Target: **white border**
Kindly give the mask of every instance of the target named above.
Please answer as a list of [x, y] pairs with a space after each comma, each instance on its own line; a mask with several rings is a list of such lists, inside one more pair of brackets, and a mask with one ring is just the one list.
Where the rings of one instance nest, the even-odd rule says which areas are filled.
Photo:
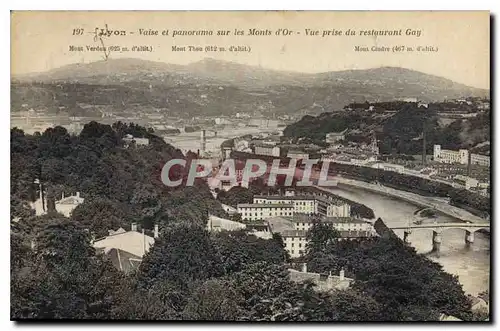
[[[0, 189], [2, 200], [3, 225], [7, 227], [9, 216], [10, 190], [7, 184], [10, 180], [10, 133], [10, 70], [10, 14], [6, 9], [13, 10], [489, 10], [493, 13], [500, 14], [499, 1], [476, 0], [472, 1], [454, 1], [440, 2], [435, 0], [399, 1], [368, 0], [364, 1], [337, 1], [333, 2], [317, 0], [288, 0], [264, 1], [258, 0], [248, 1], [222, 1], [218, 0], [204, 1], [194, 1], [186, 0], [175, 2], [160, 2], [147, 0], [135, 1], [121, 1], [117, 3], [99, 0], [71, 1], [54, 1], [50, 0], [40, 1], [22, 1], [18, 0], [11, 4], [11, 8], [2, 8], [1, 14], [2, 22], [0, 34], [2, 38], [2, 97], [0, 101], [3, 105], [0, 122], [6, 127], [1, 131], [0, 150], [6, 161], [1, 163], [1, 169], [4, 180], [4, 184]], [[3, 254], [0, 255], [4, 271], [1, 276], [1, 282], [5, 293], [1, 302], [1, 318], [2, 330], [11, 330], [16, 326], [10, 319], [10, 289], [10, 269], [9, 260], [10, 254], [9, 229], [0, 232], [2, 236]], [[78, 327], [95, 331], [121, 328], [125, 325], [87, 325]], [[365, 325], [333, 325], [330, 327], [353, 330], [361, 330]], [[259, 325], [258, 327], [269, 329], [276, 327], [295, 327], [291, 324], [286, 325]], [[253, 327], [258, 325], [233, 325], [215, 325], [212, 327]], [[414, 328], [437, 329], [440, 325], [419, 325]], [[131, 324], [129, 328], [142, 329], [145, 325]], [[495, 118], [495, 127], [500, 127], [500, 118], [497, 114]], [[499, 154], [498, 142], [496, 138], [494, 155]], [[27, 330], [35, 330], [35, 324], [22, 327]], [[495, 196], [494, 205], [498, 207], [500, 198]], [[492, 95], [496, 95], [496, 86], [492, 86]], [[498, 316], [498, 304], [495, 304], [495, 316]], [[183, 328], [194, 329], [196, 326], [178, 326]], [[52, 330], [54, 325], [41, 326]], [[301, 327], [313, 328], [313, 324], [308, 326], [300, 324]], [[379, 327], [390, 327], [393, 325], [380, 325]], [[495, 35], [495, 46], [499, 36]], [[177, 325], [166, 326], [175, 329]], [[447, 328], [454, 326], [447, 323]], [[164, 328], [164, 324], [156, 326]], [[498, 16], [495, 24], [498, 26]], [[197, 326], [205, 327], [210, 324]], [[4, 1], [1, 6], [8, 3]], [[65, 324], [64, 328], [71, 326]], [[495, 68], [495, 74], [499, 73]], [[497, 180], [494, 184], [496, 189]], [[499, 255], [495, 254], [496, 260]]]

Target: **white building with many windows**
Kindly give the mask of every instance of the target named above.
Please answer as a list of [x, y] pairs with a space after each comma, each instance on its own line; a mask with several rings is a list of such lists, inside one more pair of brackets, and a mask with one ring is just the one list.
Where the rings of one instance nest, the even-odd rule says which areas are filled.
[[471, 164], [475, 165], [479, 165], [487, 167], [490, 167], [490, 157], [485, 155], [475, 154], [471, 154]]
[[[347, 232], [360, 231], [374, 232], [373, 226], [371, 223], [361, 219], [350, 217], [321, 217], [320, 219], [322, 223], [327, 223], [332, 224], [333, 228], [340, 232], [347, 231]], [[308, 231], [313, 225], [316, 220], [312, 218], [305, 215], [295, 214], [291, 220], [293, 225], [296, 230], [303, 230]]]
[[443, 163], [450, 163], [468, 164], [468, 150], [464, 149], [461, 149], [457, 151], [451, 150], [441, 149], [441, 145], [434, 145], [434, 151], [433, 156], [435, 161]]
[[293, 204], [288, 204], [284, 203], [280, 204], [258, 203], [250, 204], [246, 203], [244, 204], [238, 204], [237, 209], [239, 214], [241, 214], [242, 220], [253, 221], [260, 220], [264, 220], [276, 216], [293, 216], [294, 210]]
[[[469, 160], [469, 151], [465, 149], [459, 149], [458, 151], [441, 149], [441, 145], [434, 145], [434, 160], [438, 162], [451, 164], [453, 163], [464, 164], [468, 164]], [[490, 167], [490, 158], [489, 156], [471, 153], [470, 157], [470, 161], [472, 165], [479, 165], [483, 166]]]
[[340, 200], [330, 199], [323, 196], [317, 196], [309, 194], [307, 195], [264, 196], [264, 195], [255, 196], [253, 202], [257, 204], [289, 204], [293, 205], [293, 212], [299, 214], [317, 214], [329, 217], [350, 217], [350, 205]]
[[316, 221], [330, 223], [340, 234], [339, 240], [343, 240], [361, 238], [367, 238], [376, 234], [371, 223], [359, 219], [349, 218], [310, 217], [310, 215], [296, 214], [292, 217], [272, 217], [267, 220], [269, 231], [271, 233], [280, 233], [286, 250], [292, 258], [296, 258], [305, 254], [307, 239], [307, 233]]

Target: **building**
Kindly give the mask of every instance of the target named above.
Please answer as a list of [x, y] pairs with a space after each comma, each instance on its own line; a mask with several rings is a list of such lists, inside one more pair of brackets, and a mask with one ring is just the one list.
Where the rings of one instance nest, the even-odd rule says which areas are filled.
[[453, 322], [457, 322], [462, 321], [462, 320], [456, 317], [450, 315], [442, 314], [441, 314], [439, 318], [439, 321], [449, 322], [447, 321]]
[[[254, 197], [253, 202], [259, 204], [289, 204], [293, 205], [294, 214], [309, 214], [307, 215], [317, 214], [329, 217], [350, 217], [350, 205], [338, 199], [329, 199], [328, 197], [320, 196], [316, 196], [311, 194], [305, 195], [297, 195], [292, 191], [288, 191], [285, 196], [266, 196], [260, 195]], [[288, 216], [287, 214], [282, 216]]]
[[132, 135], [128, 134], [123, 138], [125, 148], [126, 147], [128, 147], [132, 144], [134, 144], [137, 146], [145, 146], [149, 145], [149, 139], [147, 138], [141, 138], [133, 137]]
[[[469, 160], [469, 151], [465, 149], [460, 149], [457, 151], [441, 149], [441, 145], [434, 145], [434, 161], [445, 163], [449, 163], [468, 164]], [[489, 156], [471, 153], [470, 157], [470, 161], [472, 165], [482, 165], [480, 166], [490, 167], [490, 158]]]
[[[80, 191], [75, 194], [77, 195], [65, 197], [63, 192], [61, 200], [55, 201], [55, 206], [56, 212], [63, 214], [66, 217], [70, 217], [72, 212], [76, 207], [84, 202], [84, 198], [80, 197]], [[36, 202], [31, 203], [31, 208], [35, 209], [35, 214], [38, 216], [45, 215], [47, 212], [47, 200], [45, 196], [43, 199], [43, 204], [42, 202], [41, 191], [40, 194], [40, 198], [35, 201]]]
[[287, 154], [287, 157], [293, 159], [301, 159], [305, 160], [309, 158], [309, 154], [303, 151], [297, 150], [289, 150]]
[[75, 196], [64, 197], [64, 193], [63, 192], [61, 200], [55, 202], [55, 205], [56, 211], [66, 216], [66, 217], [70, 217], [70, 216], [72, 212], [76, 207], [84, 202], [84, 198], [80, 197], [80, 192], [77, 192]]
[[469, 151], [465, 149], [461, 149], [457, 151], [441, 149], [441, 145], [434, 145], [434, 151], [433, 158], [434, 156], [434, 161], [442, 163], [446, 163], [453, 164], [451, 163], [468, 164]]
[[[125, 231], [122, 227], [116, 231], [110, 230], [108, 236], [94, 241], [93, 246], [98, 252], [103, 253], [108, 257], [116, 268], [125, 272], [129, 272], [137, 269], [141, 262], [143, 257], [154, 244], [155, 239], [144, 234], [144, 229], [142, 233], [137, 232], [137, 227], [135, 223], [132, 223], [131, 231]], [[158, 227], [156, 224], [153, 236], [158, 237]]]
[[472, 165], [478, 165], [488, 167], [490, 167], [490, 157], [485, 155], [476, 154], [472, 153], [471, 155], [471, 159], [470, 161]]
[[236, 222], [226, 219], [218, 217], [213, 215], [209, 215], [207, 222], [207, 230], [211, 231], [212, 232], [218, 232], [224, 230], [228, 231], [232, 231], [244, 229], [246, 228], [246, 225], [242, 223]]
[[400, 173], [404, 173], [405, 171], [405, 169], [404, 165], [393, 164], [389, 163], [376, 163], [371, 165], [372, 168], [379, 169], [386, 171], [390, 171]]
[[294, 211], [294, 204], [267, 204], [261, 203], [251, 204], [245, 203], [243, 204], [238, 204], [237, 209], [243, 220], [249, 221], [264, 220], [271, 217], [276, 216], [292, 216]]
[[291, 281], [301, 283], [305, 281], [312, 281], [316, 285], [315, 289], [318, 291], [328, 291], [334, 289], [343, 290], [349, 288], [353, 280], [353, 279], [345, 277], [345, 273], [343, 269], [341, 269], [338, 276], [334, 275], [333, 276], [331, 272], [328, 274], [313, 273], [307, 271], [307, 264], [304, 263], [301, 271], [293, 269], [288, 269]]
[[475, 188], [479, 186], [479, 182], [477, 179], [462, 175], [456, 175], [454, 178], [454, 180], [458, 182], [459, 184], [464, 186], [466, 188], [464, 189], [470, 190], [471, 188]]
[[265, 196], [259, 195], [253, 197], [253, 203], [260, 204], [292, 204], [294, 208], [294, 213], [313, 214], [317, 213], [317, 204], [316, 200], [310, 197], [304, 196]]
[[325, 137], [326, 143], [332, 144], [345, 139], [345, 134], [346, 130], [345, 130], [341, 132], [333, 132], [327, 133]]
[[280, 147], [279, 147], [275, 145], [272, 145], [260, 143], [259, 144], [255, 144], [255, 154], [262, 155], [278, 157], [280, 157]]
[[224, 204], [221, 203], [221, 205], [224, 211], [228, 213], [229, 215], [233, 215], [237, 213], [238, 213], [237, 209], [231, 206]]
[[283, 242], [285, 246], [285, 249], [289, 254], [291, 258], [297, 258], [301, 256], [305, 255], [306, 251], [307, 239], [307, 231], [301, 230], [283, 230], [280, 234], [282, 238]]
[[[289, 254], [291, 258], [296, 258], [300, 257], [304, 255], [306, 251], [307, 239], [307, 231], [305, 230], [285, 229], [280, 232], [286, 250]], [[373, 231], [357, 231], [339, 231], [340, 237], [336, 240], [351, 240], [364, 238], [368, 238], [373, 236]]]
[[[374, 229], [372, 224], [364, 220], [351, 217], [320, 217], [321, 222], [332, 224], [333, 228], [341, 232], [347, 231], [348, 232], [354, 232], [361, 231], [374, 233]], [[309, 217], [305, 215], [296, 214], [290, 219], [293, 224], [294, 229], [308, 231], [313, 225], [317, 221], [315, 218]]]
[[340, 236], [337, 240], [343, 240], [372, 237], [374, 234], [373, 226], [369, 223], [364, 221], [351, 218], [329, 218], [323, 217], [318, 219], [307, 215], [295, 215], [292, 217], [280, 216], [276, 217], [272, 217], [266, 220], [270, 233], [280, 233], [286, 250], [292, 258], [297, 258], [305, 254], [307, 239], [307, 234], [315, 221], [326, 222], [331, 223], [335, 229], [339, 230]]

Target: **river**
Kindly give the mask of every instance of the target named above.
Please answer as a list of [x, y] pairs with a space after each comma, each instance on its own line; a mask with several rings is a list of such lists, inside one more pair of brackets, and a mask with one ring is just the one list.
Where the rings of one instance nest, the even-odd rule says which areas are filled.
[[[416, 229], [409, 236], [410, 244], [420, 253], [424, 254], [432, 260], [442, 265], [445, 271], [458, 276], [465, 292], [474, 295], [489, 289], [490, 265], [490, 239], [488, 235], [479, 232], [475, 232], [475, 242], [467, 248], [464, 241], [465, 231], [460, 229], [448, 229], [443, 231], [441, 247], [439, 256], [432, 252], [432, 230], [426, 229]], [[333, 193], [372, 208], [377, 218], [381, 217], [387, 226], [404, 226], [414, 221], [414, 213], [421, 208], [405, 201], [356, 188], [340, 185], [339, 187], [330, 189]], [[438, 214], [435, 219], [423, 221], [425, 222], [454, 222], [458, 220], [446, 215]], [[396, 234], [402, 238], [404, 230], [395, 230]]]

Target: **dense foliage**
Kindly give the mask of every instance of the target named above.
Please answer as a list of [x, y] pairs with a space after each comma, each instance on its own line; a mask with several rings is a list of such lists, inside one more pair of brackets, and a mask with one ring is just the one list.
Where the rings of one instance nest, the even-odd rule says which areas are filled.
[[[81, 192], [86, 202], [78, 206], [72, 215], [72, 219], [84, 225], [98, 237], [107, 235], [107, 229], [128, 228], [133, 221], [148, 229], [152, 229], [154, 223], [164, 226], [171, 220], [204, 220], [209, 212], [221, 216], [226, 215], [219, 203], [213, 199], [208, 187], [204, 182], [195, 182], [195, 187], [168, 188], [161, 181], [161, 169], [166, 162], [173, 158], [184, 158], [183, 154], [146, 129], [137, 125], [118, 122], [110, 126], [91, 121], [84, 128], [79, 136], [70, 135], [63, 127], [51, 128], [39, 135], [25, 135], [22, 131], [15, 128], [11, 130], [11, 200], [12, 217], [27, 217], [26, 201], [33, 201], [39, 196], [39, 190], [35, 180], [41, 180], [49, 200], [58, 200], [63, 192], [67, 196], [72, 193]], [[124, 148], [122, 138], [127, 134], [151, 139], [148, 146]], [[186, 176], [182, 172], [178, 176]]]
[[[441, 266], [416, 253], [414, 249], [406, 245], [385, 226], [379, 218], [375, 226], [382, 236], [366, 240], [342, 241], [329, 240], [331, 236], [326, 235], [323, 227], [315, 227], [311, 229], [312, 237], [323, 238], [322, 245], [315, 244], [308, 247], [307, 261], [309, 270], [317, 272], [327, 272], [337, 273], [344, 267], [347, 276], [355, 279], [353, 290], [363, 294], [364, 300], [373, 301], [372, 305], [378, 309], [378, 318], [387, 321], [391, 320], [408, 321], [436, 320], [441, 313], [458, 317], [462, 319], [471, 319], [470, 303], [464, 293], [457, 277], [443, 272]], [[367, 311], [368, 315], [375, 312]]]
[[[384, 154], [405, 154], [412, 155], [422, 153], [422, 134], [425, 130], [426, 138], [426, 152], [432, 154], [434, 144], [439, 144], [446, 149], [470, 148], [480, 143], [490, 140], [490, 112], [479, 113], [476, 117], [464, 119], [457, 119], [446, 125], [440, 125], [438, 111], [441, 112], [446, 103], [431, 104], [429, 108], [419, 107], [417, 103], [397, 101], [391, 102], [352, 104], [346, 107], [354, 110], [343, 112], [323, 113], [317, 116], [305, 116], [299, 121], [288, 126], [284, 131], [284, 136], [296, 139], [305, 138], [317, 141], [324, 140], [327, 133], [347, 130], [345, 140], [359, 143], [370, 142], [372, 131], [376, 131], [379, 142], [380, 152]], [[455, 105], [454, 111], [461, 111], [462, 105]], [[370, 105], [374, 107], [373, 111], [368, 111]], [[382, 114], [389, 111], [388, 115]]]

